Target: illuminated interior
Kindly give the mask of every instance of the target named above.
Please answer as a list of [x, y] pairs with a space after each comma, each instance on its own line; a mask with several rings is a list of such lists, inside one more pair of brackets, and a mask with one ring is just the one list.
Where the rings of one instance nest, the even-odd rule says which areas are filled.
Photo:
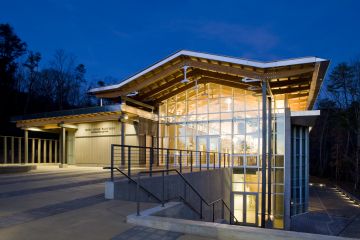
[[[235, 88], [213, 83], [197, 85], [162, 102], [160, 106], [160, 146], [165, 148], [204, 151], [211, 151], [231, 154], [233, 170], [233, 187], [235, 216], [241, 223], [259, 225], [261, 213], [261, 161], [261, 97], [251, 91]], [[283, 228], [284, 180], [284, 102], [279, 96], [273, 103], [273, 168], [272, 212], [275, 227]], [[257, 216], [259, 220], [255, 221]]]

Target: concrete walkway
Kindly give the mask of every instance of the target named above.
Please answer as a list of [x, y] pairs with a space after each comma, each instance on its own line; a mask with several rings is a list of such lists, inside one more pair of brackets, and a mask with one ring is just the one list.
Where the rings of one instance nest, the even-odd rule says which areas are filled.
[[[28, 173], [6, 174], [0, 174], [0, 239], [16, 240], [21, 239], [50, 239], [54, 240], [59, 239], [145, 239], [165, 239], [203, 239], [201, 237], [140, 227], [125, 222], [126, 216], [136, 211], [136, 203], [116, 200], [105, 200], [103, 196], [104, 190], [104, 182], [109, 176], [109, 172], [98, 168], [89, 168], [71, 167], [60, 169], [55, 166], [40, 167]], [[155, 206], [145, 203], [141, 205], [143, 209]]]
[[309, 189], [309, 212], [305, 214], [299, 215], [293, 218], [292, 225], [292, 230], [296, 231], [338, 236], [357, 238], [360, 238], [360, 206], [356, 205], [351, 201], [345, 197], [332, 186], [329, 182], [317, 180]]

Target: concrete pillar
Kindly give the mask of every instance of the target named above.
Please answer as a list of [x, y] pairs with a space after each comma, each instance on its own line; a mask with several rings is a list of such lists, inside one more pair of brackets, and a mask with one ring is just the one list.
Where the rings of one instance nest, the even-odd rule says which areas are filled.
[[291, 177], [292, 179], [291, 172], [291, 116], [290, 109], [286, 107], [285, 112], [285, 146], [284, 167], [284, 172], [285, 170], [284, 179], [284, 188], [285, 186], [284, 193], [284, 229], [286, 230], [290, 230], [290, 226], [291, 220], [290, 215], [291, 193]]
[[35, 161], [35, 140], [33, 137], [32, 141], [32, 145], [31, 149], [32, 147], [31, 152], [31, 163], [34, 163]]
[[267, 153], [266, 155], [267, 144], [266, 146], [267, 128], [266, 122], [267, 120], [267, 113], [266, 109], [267, 101], [267, 85], [266, 80], [263, 80], [262, 83], [262, 178], [261, 209], [261, 227], [265, 229], [265, 221], [266, 201], [266, 159]]
[[38, 148], [37, 155], [37, 162], [38, 164], [41, 163], [41, 139], [39, 138], [37, 142], [38, 142], [37, 145], [37, 150]]
[[28, 156], [29, 158], [28, 144], [29, 146], [28, 131], [29, 130], [24, 130], [24, 142], [25, 140], [24, 145], [24, 160], [25, 162], [23, 163], [27, 164], [29, 159]]
[[45, 138], [43, 141], [43, 162], [46, 163], [47, 163], [47, 153], [46, 155], [47, 151], [47, 141]]
[[62, 127], [61, 126], [60, 139], [60, 161], [59, 168], [66, 167], [66, 135], [66, 128]]

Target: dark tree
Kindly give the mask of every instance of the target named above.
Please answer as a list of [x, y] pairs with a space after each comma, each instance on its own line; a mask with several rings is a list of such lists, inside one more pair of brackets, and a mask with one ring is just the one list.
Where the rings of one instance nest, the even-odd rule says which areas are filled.
[[39, 76], [38, 68], [40, 60], [41, 60], [41, 54], [38, 52], [33, 53], [35, 52], [30, 51], [26, 61], [23, 65], [28, 71], [27, 84], [27, 89], [26, 87], [27, 95], [27, 96], [24, 108], [24, 113], [27, 113], [30, 102], [33, 95], [33, 88]]
[[9, 116], [14, 114], [19, 111], [18, 97], [18, 93], [17, 91], [20, 84], [19, 82], [21, 78], [16, 78], [16, 72], [19, 64], [16, 60], [26, 52], [26, 43], [21, 40], [15, 33], [12, 27], [8, 24], [0, 24], [0, 114], [0, 124], [1, 128], [6, 130], [8, 125]]

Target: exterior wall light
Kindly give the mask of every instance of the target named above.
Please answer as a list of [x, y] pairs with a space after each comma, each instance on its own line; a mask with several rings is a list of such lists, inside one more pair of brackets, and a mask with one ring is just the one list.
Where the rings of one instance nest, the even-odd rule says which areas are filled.
[[129, 118], [127, 114], [126, 113], [122, 113], [119, 119], [119, 121], [124, 123], [127, 122], [128, 118]]

